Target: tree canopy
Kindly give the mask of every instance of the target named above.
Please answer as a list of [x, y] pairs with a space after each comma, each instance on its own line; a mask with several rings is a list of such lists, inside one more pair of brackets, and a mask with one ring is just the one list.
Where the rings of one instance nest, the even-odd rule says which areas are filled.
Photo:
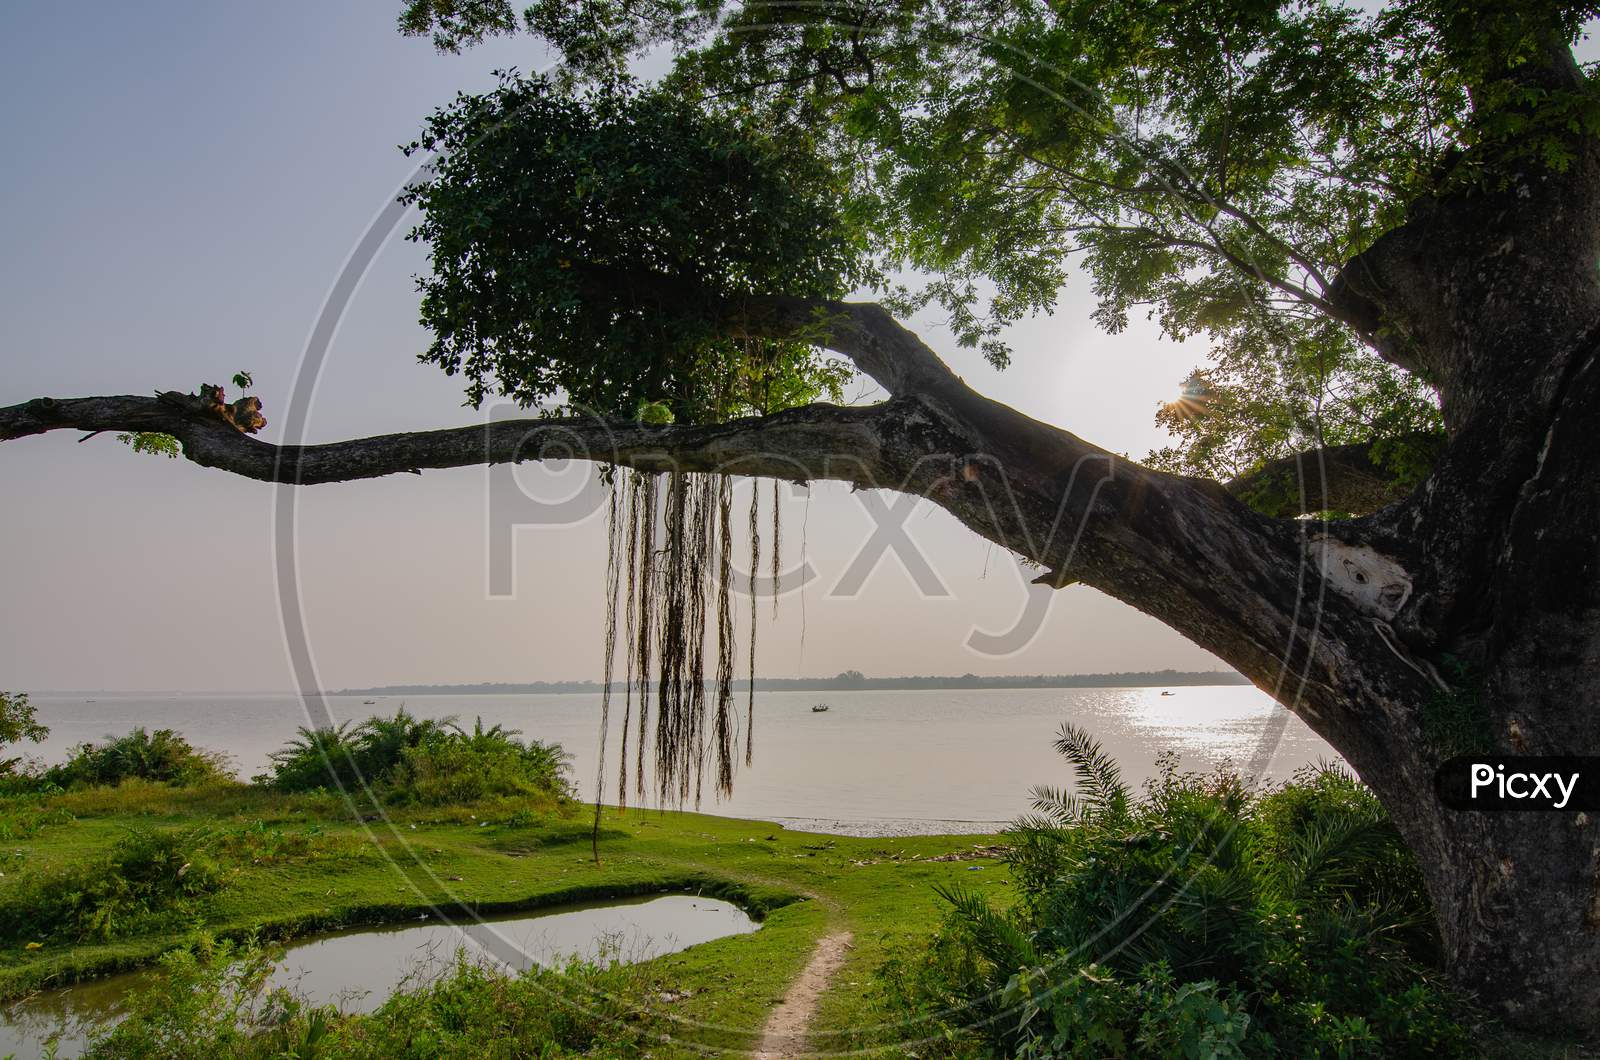
[[423, 137], [409, 147], [437, 152], [430, 174], [405, 193], [425, 214], [411, 236], [430, 245], [433, 274], [421, 280], [423, 320], [438, 336], [423, 359], [466, 377], [469, 399], [478, 404], [491, 388], [528, 406], [555, 401], [575, 410], [614, 416], [642, 414], [693, 421], [718, 420], [736, 413], [773, 411], [837, 393], [846, 367], [790, 335], [730, 334], [729, 319], [750, 295], [775, 294], [834, 299], [873, 277], [863, 234], [851, 218], [846, 191], [803, 143], [762, 136], [673, 94], [615, 82], [575, 93], [562, 92], [547, 78], [506, 75], [493, 93], [459, 97], [433, 114]]
[[[752, 354], [702, 334], [695, 321], [737, 292], [836, 293], [855, 285], [896, 282], [890, 305], [943, 307], [957, 338], [1002, 366], [1011, 355], [1003, 329], [1023, 316], [1052, 310], [1067, 282], [1092, 285], [1098, 324], [1115, 333], [1143, 312], [1175, 339], [1204, 337], [1210, 357], [1158, 419], [1179, 441], [1151, 457], [1158, 466], [1225, 479], [1312, 446], [1383, 441], [1376, 464], [1414, 482], [1441, 424], [1432, 380], [1379, 356], [1404, 336], [1380, 336], [1331, 297], [1341, 267], [1404, 218], [1409, 203], [1462, 186], [1493, 186], [1529, 159], [1562, 169], [1572, 130], [1600, 128], [1593, 91], [1523, 77], [1534, 61], [1575, 39], [1593, 4], [1408, 2], [1369, 11], [1336, 3], [1039, 2], [726, 4], [702, 0], [538, 1], [519, 14], [508, 0], [413, 0], [400, 25], [450, 51], [492, 35], [527, 30], [558, 47], [567, 64], [553, 79], [513, 80], [486, 97], [463, 97], [435, 117], [422, 144], [452, 148], [438, 180], [416, 196], [430, 217], [418, 231], [436, 250], [423, 316], [440, 337], [427, 358], [468, 373], [474, 400], [491, 364], [504, 391], [530, 401], [560, 388], [607, 411], [665, 398], [692, 415], [738, 391]], [[753, 360], [790, 383], [780, 407], [825, 393], [837, 376], [804, 351], [804, 336], [768, 338]], [[664, 273], [702, 293], [619, 290], [611, 279], [588, 287], [594, 269]], [[677, 49], [677, 62], [661, 88], [630, 86], [628, 62], [662, 44]], [[531, 348], [552, 328], [573, 360], [560, 369]], [[630, 234], [622, 240], [577, 231], [602, 216]], [[496, 235], [547, 230], [551, 239], [489, 239]]]

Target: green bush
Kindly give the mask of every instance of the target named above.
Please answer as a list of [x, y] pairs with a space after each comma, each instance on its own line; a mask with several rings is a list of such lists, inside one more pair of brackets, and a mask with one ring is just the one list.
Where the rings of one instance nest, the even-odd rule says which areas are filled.
[[169, 1058], [244, 1056], [314, 1056], [326, 1054], [256, 1051], [267, 1043], [261, 1032], [275, 1023], [281, 1025], [299, 1015], [298, 1007], [267, 989], [273, 966], [273, 953], [254, 943], [213, 942], [204, 937], [194, 950], [175, 950], [163, 956], [153, 983], [128, 997], [125, 1018], [93, 1041], [86, 1056], [122, 1060], [155, 1060]]
[[102, 744], [87, 743], [74, 747], [67, 762], [45, 771], [45, 780], [65, 788], [76, 786], [114, 786], [130, 779], [168, 783], [179, 786], [195, 786], [229, 778], [232, 774], [226, 754], [195, 749], [180, 734], [169, 728], [151, 732], [139, 726], [123, 737], [108, 736]]
[[68, 823], [75, 819], [72, 813], [56, 804], [52, 796], [58, 791], [52, 785], [43, 789], [19, 794], [0, 794], [0, 841], [8, 842], [32, 838], [45, 828], [52, 825]]
[[1241, 1057], [1251, 1021], [1243, 996], [1208, 979], [1178, 984], [1164, 966], [1152, 966], [1136, 981], [1121, 979], [1091, 964], [1062, 979], [1045, 969], [1023, 969], [1009, 981], [1000, 1001], [1019, 1012], [1019, 1022], [1032, 1031], [1020, 1044], [1017, 1057], [1069, 1057], [1090, 1060], [1127, 1055], [1186, 1057], [1228, 1060]]
[[357, 791], [363, 784], [375, 789], [389, 785], [411, 750], [447, 739], [452, 733], [453, 719], [418, 719], [402, 706], [393, 717], [373, 716], [358, 724], [346, 721], [333, 726], [299, 729], [296, 738], [271, 756], [271, 773], [263, 778], [282, 791], [308, 791], [326, 787]]
[[299, 727], [296, 738], [270, 756], [270, 772], [255, 779], [283, 791], [300, 792], [342, 787], [347, 789], [358, 784], [364, 772], [360, 769], [364, 730], [344, 721], [336, 726], [312, 728]]
[[0, 894], [0, 938], [12, 942], [105, 940], [175, 926], [195, 914], [195, 901], [221, 888], [225, 876], [215, 857], [216, 837], [207, 828], [157, 831], [131, 830], [101, 857], [91, 861], [41, 869], [25, 866]]
[[908, 1017], [930, 1022], [965, 1055], [986, 1049], [1007, 1057], [1466, 1055], [1468, 1010], [1442, 983], [1429, 903], [1413, 860], [1373, 794], [1344, 771], [1328, 766], [1302, 771], [1288, 784], [1254, 795], [1234, 773], [1180, 774], [1170, 755], [1140, 798], [1123, 781], [1118, 767], [1085, 732], [1068, 724], [1056, 744], [1077, 773], [1076, 791], [1035, 790], [1036, 813], [1014, 825], [1008, 859], [1021, 900], [1006, 912], [957, 887], [943, 890], [953, 912], [928, 955], [884, 970], [891, 1000]]
[[[0, 691], [0, 751], [7, 745], [23, 741], [38, 743], [48, 736], [49, 729], [36, 721], [36, 709], [30, 704], [27, 693], [11, 693]], [[16, 774], [21, 758], [0, 759], [0, 778]]]
[[391, 798], [395, 801], [433, 806], [472, 802], [503, 796], [547, 797], [566, 794], [565, 775], [569, 756], [558, 746], [516, 740], [517, 733], [495, 726], [485, 731], [480, 718], [472, 734], [457, 730], [448, 737], [407, 749], [400, 769], [396, 770]]
[[284, 791], [306, 791], [335, 786], [357, 792], [363, 785], [377, 797], [394, 804], [450, 805], [506, 796], [519, 796], [563, 801], [569, 796], [566, 779], [569, 757], [559, 745], [519, 740], [520, 733], [497, 726], [484, 727], [481, 717], [470, 732], [452, 721], [417, 719], [401, 708], [393, 718], [372, 718], [360, 724], [300, 730], [296, 740], [271, 755], [272, 773], [259, 779]]

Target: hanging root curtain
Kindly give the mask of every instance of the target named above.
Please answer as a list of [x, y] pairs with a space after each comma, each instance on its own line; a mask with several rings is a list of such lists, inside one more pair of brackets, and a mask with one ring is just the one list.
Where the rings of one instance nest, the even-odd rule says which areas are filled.
[[[699, 804], [708, 770], [719, 796], [731, 794], [740, 745], [740, 720], [732, 686], [736, 660], [733, 477], [716, 473], [644, 473], [614, 467], [608, 516], [607, 606], [599, 773], [596, 794], [596, 838], [604, 792], [606, 739], [617, 658], [622, 661], [622, 742], [617, 776], [619, 805], [626, 806], [630, 787], [641, 803], [652, 793], [661, 805]], [[763, 562], [759, 489], [752, 489], [747, 525], [751, 621], [747, 646], [750, 687], [744, 706], [743, 756], [748, 765], [753, 754], [757, 574]], [[772, 551], [773, 596], [777, 596], [777, 495], [774, 491]]]

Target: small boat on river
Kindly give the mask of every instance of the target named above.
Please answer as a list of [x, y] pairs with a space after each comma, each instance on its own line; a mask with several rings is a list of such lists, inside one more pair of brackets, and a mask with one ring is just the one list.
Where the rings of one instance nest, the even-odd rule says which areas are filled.
[[831, 709], [829, 704], [824, 703], [820, 703], [813, 706], [811, 709], [813, 713], [827, 712]]

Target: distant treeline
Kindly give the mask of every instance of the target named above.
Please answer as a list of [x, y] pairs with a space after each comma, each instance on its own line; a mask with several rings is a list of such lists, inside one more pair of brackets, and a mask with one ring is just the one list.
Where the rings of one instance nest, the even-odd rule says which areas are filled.
[[[853, 669], [829, 678], [756, 678], [755, 689], [778, 691], [976, 689], [1185, 686], [1249, 684], [1244, 677], [1232, 671], [1189, 672], [1172, 670], [1086, 674], [988, 676], [973, 675], [868, 677]], [[397, 685], [359, 689], [344, 689], [332, 694], [347, 695], [431, 695], [599, 693], [603, 685], [594, 681], [555, 681], [549, 682], [424, 685]], [[748, 682], [736, 682], [734, 687], [747, 688]]]

